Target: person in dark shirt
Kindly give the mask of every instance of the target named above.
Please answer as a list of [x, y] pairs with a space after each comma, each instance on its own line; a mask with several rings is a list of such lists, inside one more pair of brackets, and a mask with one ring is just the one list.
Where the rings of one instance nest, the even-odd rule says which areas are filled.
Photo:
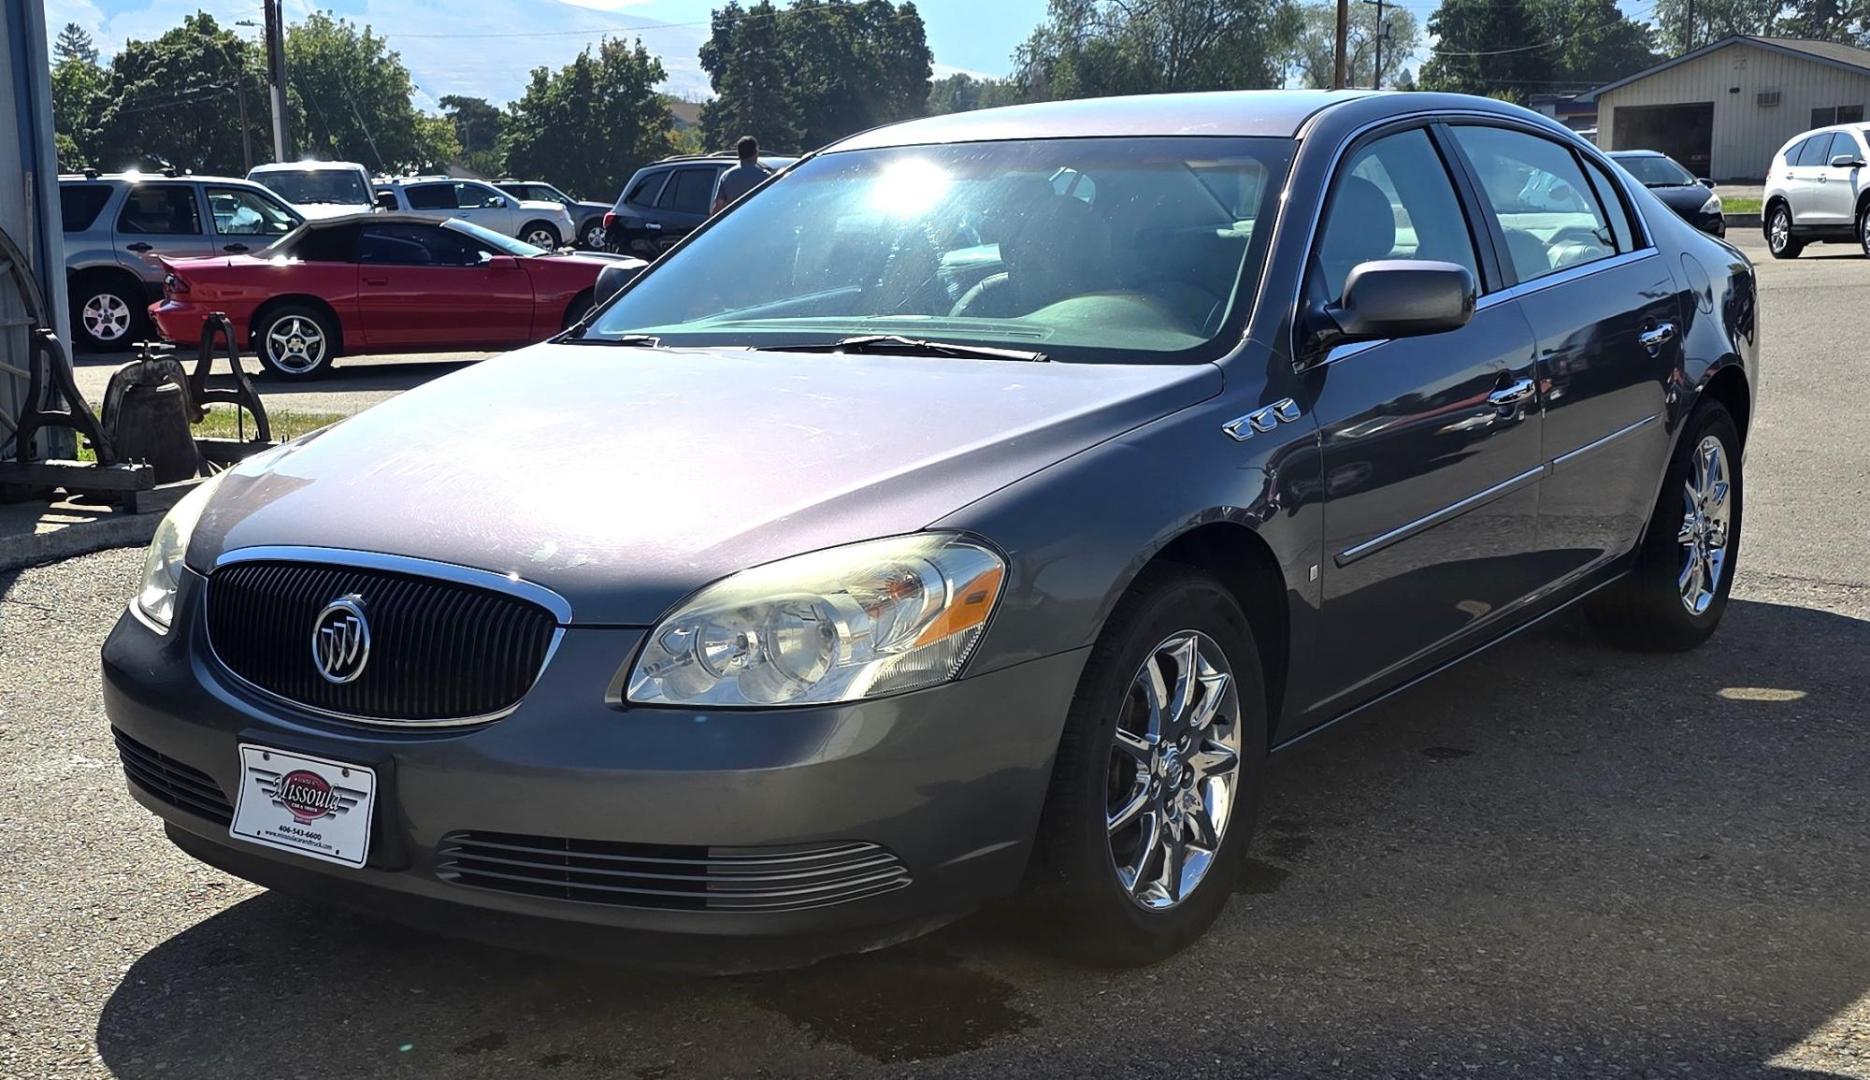
[[751, 136], [743, 136], [737, 141], [736, 148], [739, 164], [723, 173], [719, 181], [712, 211], [717, 213], [770, 176], [772, 171], [760, 164], [758, 159], [759, 151], [757, 140]]

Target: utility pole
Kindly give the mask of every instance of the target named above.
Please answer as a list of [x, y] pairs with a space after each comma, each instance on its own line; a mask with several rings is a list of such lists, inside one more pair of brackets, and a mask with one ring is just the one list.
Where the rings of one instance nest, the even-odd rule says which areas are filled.
[[286, 64], [283, 44], [284, 24], [282, 0], [263, 0], [265, 17], [264, 29], [270, 88], [275, 161], [288, 161], [288, 151], [286, 95]]
[[237, 71], [233, 89], [237, 98], [243, 157], [243, 166], [249, 173], [253, 167], [248, 113], [244, 90], [244, 72]]
[[1694, 0], [1687, 0], [1686, 11], [1685, 53], [1693, 51], [1695, 27], [1694, 18]]
[[1372, 90], [1381, 90], [1382, 59], [1382, 51], [1387, 29], [1384, 17], [1384, 10], [1389, 0], [1361, 0], [1362, 3], [1374, 5], [1377, 9], [1376, 30], [1374, 41], [1374, 53]]
[[1346, 75], [1346, 55], [1349, 14], [1348, 0], [1337, 0], [1335, 35], [1334, 75], [1332, 89], [1336, 90], [1345, 88], [1347, 84]]

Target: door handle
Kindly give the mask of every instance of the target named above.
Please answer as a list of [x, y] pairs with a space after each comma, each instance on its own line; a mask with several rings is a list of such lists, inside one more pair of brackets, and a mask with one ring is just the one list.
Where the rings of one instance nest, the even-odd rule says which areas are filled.
[[229, 253], [244, 253], [250, 250], [246, 244], [242, 243], [231, 243], [224, 246], [223, 250]]
[[1514, 407], [1532, 397], [1536, 389], [1534, 380], [1530, 378], [1522, 378], [1509, 385], [1491, 392], [1488, 396], [1489, 403], [1496, 407], [1507, 409]]
[[373, 278], [367, 277], [362, 280], [365, 285], [376, 286], [387, 286], [390, 280], [386, 278]]
[[1672, 322], [1664, 321], [1639, 333], [1639, 340], [1650, 353], [1655, 354], [1661, 347], [1674, 338], [1675, 334], [1675, 326]]
[[146, 242], [139, 241], [126, 245], [126, 249], [133, 252], [141, 253], [145, 253], [153, 250], [152, 245]]

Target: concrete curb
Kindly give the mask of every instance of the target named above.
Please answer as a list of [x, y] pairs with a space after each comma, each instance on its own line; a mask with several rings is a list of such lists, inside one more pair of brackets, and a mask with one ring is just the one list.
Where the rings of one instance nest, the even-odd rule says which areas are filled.
[[29, 503], [0, 506], [0, 572], [41, 565], [115, 548], [147, 545], [171, 506], [201, 481], [191, 480], [165, 485], [139, 496], [139, 512], [124, 512], [74, 503]]
[[1730, 231], [1736, 229], [1759, 229], [1762, 224], [1762, 216], [1757, 213], [1744, 214], [1735, 213], [1726, 215], [1726, 222]]

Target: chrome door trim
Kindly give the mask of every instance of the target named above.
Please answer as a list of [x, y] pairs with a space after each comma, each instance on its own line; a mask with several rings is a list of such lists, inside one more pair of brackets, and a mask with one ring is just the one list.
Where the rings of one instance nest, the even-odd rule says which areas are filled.
[[1659, 419], [1659, 414], [1652, 414], [1600, 438], [1553, 458], [1549, 466], [1555, 471], [1561, 466], [1567, 464], [1626, 437], [1634, 433]]
[[572, 622], [572, 608], [568, 601], [555, 591], [521, 578], [515, 573], [502, 573], [433, 560], [385, 553], [324, 547], [288, 545], [265, 545], [232, 549], [215, 558], [212, 569], [243, 562], [260, 561], [301, 562], [403, 573], [413, 576], [433, 578], [511, 595], [531, 602], [550, 611], [560, 626]]
[[1572, 282], [1601, 272], [1605, 272], [1644, 261], [1650, 258], [1660, 256], [1659, 250], [1651, 247], [1579, 264], [1517, 284], [1501, 291], [1521, 298], [1545, 289]]
[[1540, 478], [1546, 472], [1546, 466], [1542, 464], [1433, 512], [1338, 553], [1333, 561], [1341, 568], [1401, 541], [1498, 499]]

